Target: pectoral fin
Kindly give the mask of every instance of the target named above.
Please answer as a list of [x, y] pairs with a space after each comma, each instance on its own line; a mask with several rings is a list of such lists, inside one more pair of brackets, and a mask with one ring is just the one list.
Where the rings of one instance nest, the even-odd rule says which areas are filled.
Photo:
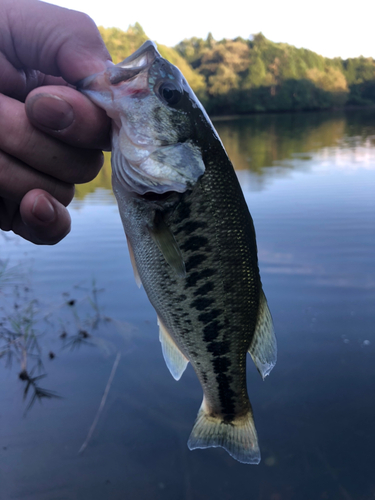
[[181, 352], [159, 318], [158, 316], [159, 334], [159, 339], [161, 343], [162, 347], [163, 356], [167, 366], [170, 372], [175, 380], [179, 380], [184, 372], [189, 361]]
[[271, 314], [269, 310], [266, 298], [262, 289], [261, 291], [259, 305], [257, 322], [254, 336], [248, 351], [250, 354], [257, 368], [263, 379], [269, 374], [276, 363], [277, 357], [277, 346]]
[[162, 214], [156, 212], [153, 226], [149, 230], [152, 238], [163, 255], [166, 261], [174, 270], [179, 277], [185, 277], [186, 272], [185, 269], [185, 264], [181, 252], [173, 235], [170, 229], [164, 220]]
[[126, 238], [128, 246], [129, 254], [133, 270], [136, 283], [139, 288], [142, 286], [141, 278], [140, 277], [135, 260], [134, 253], [130, 242], [127, 236]]

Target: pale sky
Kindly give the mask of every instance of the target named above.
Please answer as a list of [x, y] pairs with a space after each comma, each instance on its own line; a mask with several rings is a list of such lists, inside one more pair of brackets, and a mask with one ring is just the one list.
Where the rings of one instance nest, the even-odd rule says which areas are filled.
[[246, 39], [251, 35], [261, 31], [266, 37], [275, 42], [285, 42], [295, 46], [307, 48], [327, 57], [339, 56], [343, 58], [362, 56], [375, 58], [375, 36], [374, 32], [375, 0], [256, 0], [218, 0], [214, 1], [202, 0], [169, 1], [165, 0], [100, 0], [52, 0], [51, 3], [76, 10], [80, 10], [91, 16], [97, 24], [106, 27], [117, 27], [126, 31], [129, 25], [139, 22], [149, 38], [167, 46], [173, 46], [185, 38], [196, 36], [203, 38], [211, 31], [215, 39], [242, 37]]

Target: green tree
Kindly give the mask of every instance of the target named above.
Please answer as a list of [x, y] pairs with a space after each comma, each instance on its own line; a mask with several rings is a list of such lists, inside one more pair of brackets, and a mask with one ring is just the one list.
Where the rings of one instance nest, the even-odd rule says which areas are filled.
[[246, 76], [243, 81], [242, 88], [248, 89], [261, 86], [265, 81], [266, 73], [266, 69], [264, 63], [261, 58], [260, 54], [256, 52], [254, 56], [251, 60], [249, 65], [248, 72]]
[[179, 68], [193, 90], [197, 95], [200, 99], [204, 99], [206, 87], [204, 77], [192, 68], [189, 64], [175, 49], [167, 47], [163, 45], [158, 45], [158, 49], [161, 55], [166, 59]]
[[[285, 43], [276, 43], [269, 40], [260, 32], [246, 40], [240, 37], [233, 40], [225, 39], [217, 42], [210, 32], [206, 39], [195, 37], [181, 41], [176, 47], [170, 48], [162, 45], [158, 46], [160, 53], [179, 68], [209, 112], [213, 114], [223, 114], [312, 109], [325, 109], [342, 106], [347, 102], [351, 104], [369, 105], [375, 102], [375, 59], [360, 57], [343, 60], [339, 58], [329, 59], [304, 48], [300, 49]], [[116, 28], [99, 28], [103, 38], [116, 64], [136, 50], [139, 46], [147, 40], [147, 36], [141, 26], [137, 23], [124, 32]]]
[[232, 89], [236, 89], [238, 86], [239, 77], [233, 70], [224, 64], [220, 63], [218, 66], [215, 73], [208, 78], [208, 91], [212, 96], [221, 95], [229, 93]]

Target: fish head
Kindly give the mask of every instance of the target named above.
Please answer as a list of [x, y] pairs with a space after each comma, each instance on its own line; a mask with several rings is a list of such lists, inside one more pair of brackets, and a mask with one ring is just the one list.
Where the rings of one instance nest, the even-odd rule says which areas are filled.
[[103, 108], [112, 120], [112, 168], [114, 180], [126, 190], [139, 195], [150, 193], [163, 194], [171, 191], [182, 193], [193, 186], [205, 171], [194, 114], [197, 109], [204, 111], [179, 69], [160, 56], [154, 43], [148, 40], [133, 54], [120, 63], [109, 67], [103, 72], [87, 77], [78, 84], [78, 89], [99, 106]]

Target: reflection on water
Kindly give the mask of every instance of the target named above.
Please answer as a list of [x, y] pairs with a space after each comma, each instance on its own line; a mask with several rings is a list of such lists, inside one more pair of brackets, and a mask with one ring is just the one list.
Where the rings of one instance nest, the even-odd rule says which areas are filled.
[[[249, 393], [254, 409], [262, 455], [260, 466], [243, 466], [219, 449], [188, 451], [186, 444], [201, 396], [198, 382], [190, 367], [177, 384], [170, 376], [162, 358], [154, 312], [143, 291], [136, 288], [116, 205], [110, 191], [110, 171], [108, 163], [92, 185], [78, 187], [72, 210], [73, 227], [71, 235], [55, 247], [37, 247], [9, 235], [0, 234], [1, 262], [13, 271], [7, 275], [0, 270], [0, 352], [15, 350], [11, 366], [6, 353], [0, 359], [0, 499], [46, 500], [207, 499], [313, 500], [320, 499], [367, 500], [375, 497], [374, 465], [375, 303], [375, 121], [373, 112], [266, 115], [214, 123], [238, 172], [256, 227], [262, 280], [274, 319], [280, 358], [272, 373], [263, 384], [251, 362], [248, 367]], [[29, 380], [18, 378], [24, 367], [30, 379], [47, 374], [36, 386], [60, 398], [40, 397], [24, 416], [35, 390], [31, 382], [24, 402], [23, 397]], [[77, 454], [89, 434], [90, 438], [83, 453]]]
[[[219, 119], [213, 122], [237, 171], [246, 171], [255, 176], [253, 180], [259, 190], [269, 177], [285, 175], [291, 170], [296, 169], [311, 168], [311, 160], [315, 158], [319, 161], [326, 157], [331, 167], [330, 159], [335, 155], [335, 165], [351, 169], [361, 167], [374, 168], [374, 148], [375, 144], [374, 111], [360, 111], [328, 113], [306, 113], [263, 115], [255, 115], [233, 119]], [[76, 198], [80, 199], [100, 188], [111, 190], [111, 178], [110, 153], [105, 153], [104, 167], [97, 178], [89, 184], [76, 186]]]

